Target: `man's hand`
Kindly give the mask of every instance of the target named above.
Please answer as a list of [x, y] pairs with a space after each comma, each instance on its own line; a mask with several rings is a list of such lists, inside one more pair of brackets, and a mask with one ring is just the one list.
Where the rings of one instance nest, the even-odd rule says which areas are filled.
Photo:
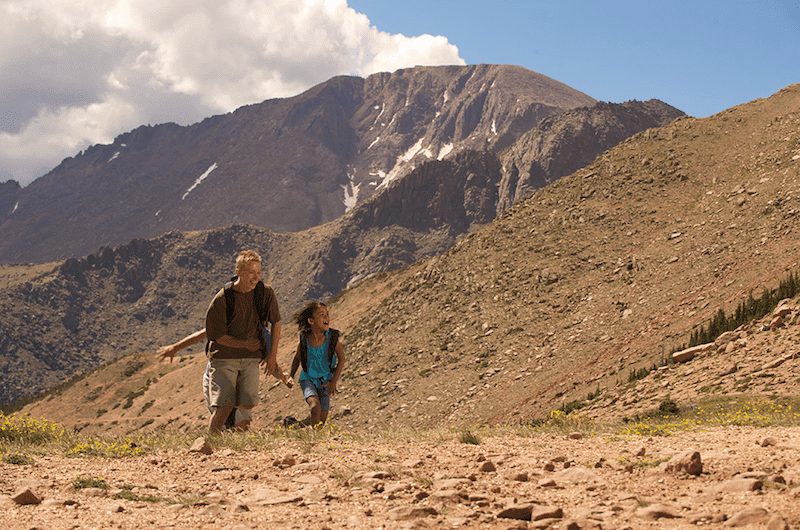
[[287, 377], [280, 367], [276, 365], [275, 370], [271, 374], [267, 372], [266, 359], [265, 359], [260, 363], [264, 365], [265, 375], [271, 375], [285, 384], [288, 388], [292, 388], [294, 383], [292, 377]]
[[269, 353], [263, 362], [265, 366], [264, 367], [264, 371], [265, 375], [270, 375], [276, 373], [277, 369], [277, 359], [275, 353]]

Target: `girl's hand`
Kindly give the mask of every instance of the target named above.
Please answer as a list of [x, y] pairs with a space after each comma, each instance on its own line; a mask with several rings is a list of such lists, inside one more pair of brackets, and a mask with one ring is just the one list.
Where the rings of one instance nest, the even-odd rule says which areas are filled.
[[333, 396], [337, 391], [337, 385], [335, 380], [331, 380], [331, 381], [324, 385], [324, 386], [328, 388], [328, 392], [329, 396]]
[[291, 377], [287, 377], [289, 378], [286, 378], [285, 383], [288, 388], [292, 388], [294, 383], [292, 378]]

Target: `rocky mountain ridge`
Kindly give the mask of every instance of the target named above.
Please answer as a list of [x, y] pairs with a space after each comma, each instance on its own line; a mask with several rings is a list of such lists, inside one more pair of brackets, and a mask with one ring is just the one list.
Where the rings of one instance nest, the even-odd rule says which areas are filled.
[[523, 135], [500, 155], [504, 169], [498, 200], [497, 215], [508, 209], [517, 201], [530, 195], [534, 191], [547, 185], [586, 166], [600, 154], [630, 137], [633, 131], [639, 132], [665, 125], [684, 115], [656, 100], [640, 102], [627, 102], [622, 104], [600, 103], [588, 108], [572, 109], [546, 117], [535, 127]]
[[268, 100], [185, 127], [170, 124], [144, 126], [116, 138], [111, 145], [94, 145], [21, 190], [8, 185], [0, 189], [0, 227], [5, 235], [0, 244], [0, 260], [5, 263], [40, 262], [84, 256], [103, 246], [114, 246], [139, 238], [153, 238], [173, 230], [188, 231], [248, 223], [278, 232], [300, 231], [333, 220], [424, 161], [437, 160], [464, 149], [504, 148], [546, 116], [565, 109], [595, 104], [595, 100], [543, 75], [514, 66], [476, 65], [444, 67], [420, 67], [366, 77], [336, 77], [292, 98]]
[[[660, 102], [629, 102], [593, 110], [594, 100], [542, 75], [517, 67], [481, 65], [470, 67], [417, 68], [363, 78], [337, 77], [293, 98], [270, 100], [186, 127], [169, 124], [142, 127], [119, 136], [111, 145], [95, 145], [59, 166], [24, 189], [12, 182], [0, 186], [0, 263], [41, 262], [87, 255], [102, 246], [116, 246], [134, 239], [155, 237], [170, 231], [216, 228], [233, 224], [253, 224], [281, 233], [306, 229], [333, 220], [404, 175], [429, 162], [442, 160], [465, 150], [507, 152], [519, 158], [525, 149], [513, 146], [523, 133], [540, 148], [502, 174], [527, 190], [585, 164], [622, 139], [648, 127], [662, 125], [683, 114]], [[530, 183], [525, 176], [534, 162], [545, 179]], [[565, 114], [540, 126], [542, 118], [580, 108], [579, 112]], [[576, 142], [582, 133], [580, 148], [561, 147], [562, 142]], [[515, 198], [499, 197], [505, 209]]]
[[[629, 397], [626, 386], [630, 371], [668, 364], [670, 352], [686, 343], [693, 329], [706, 324], [721, 307], [729, 311], [751, 292], [773, 287], [798, 266], [800, 193], [800, 84], [705, 119], [682, 118], [664, 127], [646, 130], [612, 148], [586, 167], [535, 192], [489, 224], [461, 238], [451, 250], [392, 273], [374, 275], [341, 293], [329, 307], [335, 326], [342, 330], [349, 361], [333, 420], [352, 429], [404, 429], [449, 424], [529, 421], [573, 401], [587, 400], [593, 414], [606, 409], [630, 416], [657, 405], [658, 398], [682, 392], [692, 363], [670, 369], [670, 386], [656, 378]], [[201, 355], [188, 355], [175, 365], [156, 365], [151, 350], [142, 352], [101, 370], [26, 410], [38, 413], [63, 399], [79, 404], [70, 424], [121, 433], [162, 426], [195, 427], [208, 421], [197, 386], [204, 363]], [[715, 386], [703, 381], [739, 355], [750, 359], [740, 375], [759, 382], [765, 365], [788, 354], [798, 330], [792, 327], [767, 332], [744, 329], [746, 344], [735, 352], [707, 356], [692, 377], [699, 396]], [[258, 426], [270, 426], [288, 412], [303, 413], [301, 398], [269, 380], [263, 382]], [[771, 373], [762, 385], [718, 387], [726, 391], [796, 395], [796, 376]], [[145, 319], [141, 332], [170, 343], [196, 327], [190, 323], [166, 327]], [[193, 275], [168, 266], [177, 303]], [[279, 356], [285, 367], [295, 346], [291, 326], [287, 325]], [[231, 231], [204, 234], [203, 250], [233, 239]], [[784, 360], [780, 371], [796, 374], [796, 358]], [[132, 406], [119, 409], [128, 390]]]
[[[0, 344], [4, 383], [0, 402], [9, 402], [56, 385], [60, 381], [117, 358], [163, 343], [164, 331], [177, 328], [188, 333], [201, 327], [210, 298], [233, 273], [233, 257], [242, 248], [256, 248], [264, 258], [263, 272], [277, 292], [286, 318], [307, 299], [328, 299], [351, 284], [374, 273], [399, 268], [447, 250], [465, 230], [487, 223], [492, 218], [500, 163], [491, 152], [479, 153], [464, 151], [447, 160], [428, 163], [404, 179], [396, 181], [375, 198], [335, 221], [300, 233], [280, 234], [241, 224], [224, 229], [188, 233], [174, 232], [152, 240], [138, 239], [126, 245], [102, 248], [95, 254], [45, 266], [8, 266], [0, 305], [6, 314], [0, 326], [4, 338]], [[385, 213], [397, 210], [397, 202], [408, 215], [393, 218]]]
[[[400, 268], [448, 250], [462, 235], [494, 220], [504, 168], [495, 152], [465, 149], [440, 160], [424, 162], [402, 178], [398, 178], [336, 220], [302, 232], [281, 234], [245, 225], [184, 235], [174, 232], [153, 240], [141, 239], [116, 247], [106, 246], [84, 258], [69, 258], [54, 276], [38, 283], [8, 284], [0, 303], [8, 316], [0, 325], [7, 338], [0, 351], [0, 365], [5, 366], [3, 403], [50, 387], [57, 382], [135, 350], [151, 348], [161, 343], [160, 335], [123, 333], [152, 320], [188, 333], [201, 327], [208, 297], [231, 275], [230, 257], [241, 247], [259, 248], [267, 262], [264, 267], [277, 291], [281, 306], [288, 314], [308, 298], [326, 299], [371, 274]], [[660, 102], [632, 103], [611, 106], [640, 116], [647, 104], [654, 109], [646, 112], [654, 120], [667, 120], [677, 111]], [[578, 110], [567, 118], [572, 128], [581, 122], [581, 116], [596, 113], [591, 108]], [[631, 135], [644, 123], [615, 121]], [[178, 270], [193, 274], [193, 282], [176, 282]], [[610, 146], [603, 141], [592, 146], [598, 152]], [[607, 127], [600, 121], [590, 127]], [[35, 375], [33, 387], [27, 382]]]

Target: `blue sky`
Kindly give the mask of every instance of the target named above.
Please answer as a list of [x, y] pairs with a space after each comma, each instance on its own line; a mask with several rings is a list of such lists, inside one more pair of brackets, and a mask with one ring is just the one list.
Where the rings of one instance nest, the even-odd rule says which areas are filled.
[[800, 1], [788, 0], [670, 0], [665, 2], [574, 0], [496, 0], [492, 2], [463, 0], [131, 0], [0, 0], [3, 37], [0, 41], [0, 183], [12, 179], [24, 186], [91, 145], [111, 143], [115, 137], [139, 126], [171, 122], [186, 125], [268, 99], [293, 96], [336, 75], [351, 74], [362, 76], [420, 65], [463, 64], [514, 64], [544, 74], [596, 99], [613, 102], [657, 98], [695, 117], [705, 117], [800, 82]]
[[350, 7], [367, 15], [371, 23], [382, 31], [407, 35], [444, 35], [467, 63], [515, 64], [546, 75], [599, 100], [617, 102], [657, 98], [695, 117], [705, 117], [760, 97], [767, 97], [786, 86], [800, 82], [800, 2], [772, 0], [751, 1], [729, 0], [606, 1], [586, 0], [496, 0], [491, 3], [468, 0], [404, 0], [400, 2], [349, 0]]

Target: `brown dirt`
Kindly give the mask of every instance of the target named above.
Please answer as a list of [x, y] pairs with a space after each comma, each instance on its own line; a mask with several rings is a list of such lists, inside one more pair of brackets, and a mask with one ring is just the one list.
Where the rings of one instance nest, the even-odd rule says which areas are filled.
[[[41, 457], [33, 467], [2, 464], [0, 516], [8, 529], [149, 528], [311, 528], [315, 529], [434, 528], [692, 528], [702, 525], [731, 525], [748, 513], [751, 528], [791, 528], [800, 524], [800, 428], [726, 427], [653, 437], [596, 435], [574, 440], [565, 434], [519, 435], [520, 431], [483, 431], [479, 445], [460, 443], [458, 433], [355, 441], [341, 434], [315, 444], [288, 437], [271, 448], [238, 452], [219, 446], [211, 455], [183, 451], [109, 460], [100, 458], [76, 459]], [[664, 461], [688, 448], [700, 452], [703, 469], [699, 476], [667, 471]], [[105, 479], [109, 490], [75, 490], [70, 486], [77, 475]], [[113, 499], [123, 486], [140, 496], [148, 495], [174, 501], [147, 502]], [[9, 496], [28, 486], [43, 502], [19, 506]], [[526, 510], [544, 518], [534, 522], [503, 517], [509, 507]]]

